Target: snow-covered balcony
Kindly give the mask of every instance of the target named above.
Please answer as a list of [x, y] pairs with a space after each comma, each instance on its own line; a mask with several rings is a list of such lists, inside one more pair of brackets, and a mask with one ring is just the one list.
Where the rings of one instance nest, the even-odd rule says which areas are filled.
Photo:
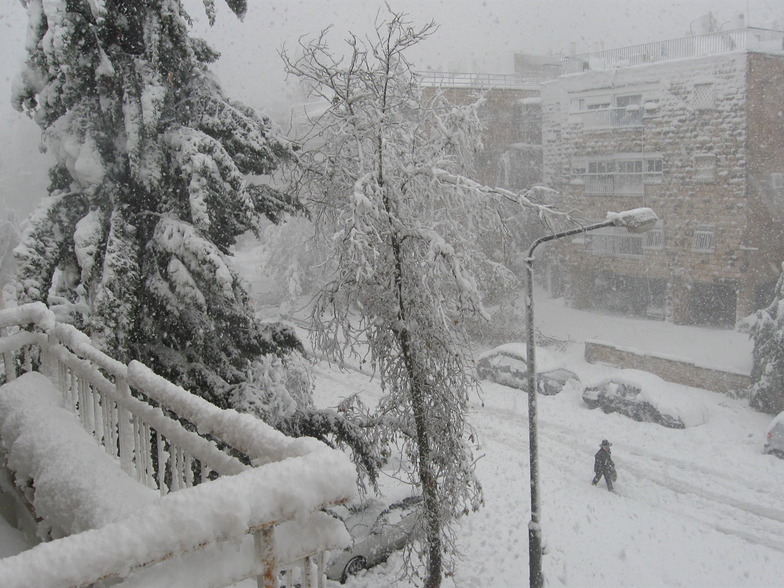
[[345, 455], [311, 438], [290, 439], [252, 416], [220, 409], [153, 373], [138, 361], [125, 366], [95, 349], [84, 333], [55, 321], [52, 313], [41, 303], [0, 311], [0, 352], [3, 356], [7, 382], [0, 391], [0, 487], [16, 501], [18, 523], [43, 542], [27, 552], [0, 561], [3, 588], [38, 586], [84, 586], [108, 579], [124, 586], [228, 586], [247, 578], [256, 578], [259, 586], [299, 585], [308, 587], [323, 586], [323, 551], [343, 547], [350, 540], [342, 524], [320, 511], [323, 507], [351, 499], [356, 491], [354, 467]]

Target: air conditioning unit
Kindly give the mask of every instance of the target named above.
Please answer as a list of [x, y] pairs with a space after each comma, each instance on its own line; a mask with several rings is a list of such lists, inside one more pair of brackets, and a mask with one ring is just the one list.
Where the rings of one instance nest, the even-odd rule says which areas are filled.
[[776, 190], [784, 190], [784, 173], [771, 173], [769, 179], [771, 189]]

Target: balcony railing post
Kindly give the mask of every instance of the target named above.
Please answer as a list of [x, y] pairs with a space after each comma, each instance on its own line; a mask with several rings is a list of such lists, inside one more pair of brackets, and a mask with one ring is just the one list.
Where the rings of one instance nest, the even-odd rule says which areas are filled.
[[[134, 451], [135, 443], [133, 425], [130, 412], [119, 403], [117, 407], [118, 415], [118, 438], [120, 463], [124, 471], [135, 478], [136, 474], [134, 464]], [[118, 395], [122, 397], [130, 397], [130, 389], [127, 380], [118, 376], [115, 383]]]
[[257, 588], [278, 588], [274, 547], [274, 528], [271, 526], [266, 526], [253, 532], [255, 549], [263, 570], [261, 575], [257, 576]]
[[[13, 381], [16, 377], [14, 360], [12, 351], [3, 352], [3, 358], [6, 377], [6, 381]], [[2, 283], [0, 283], [0, 310], [5, 309], [5, 305], [4, 296], [2, 288]], [[5, 337], [7, 334], [7, 329], [3, 326], [0, 330], [0, 337]]]
[[[14, 359], [14, 355], [12, 351], [3, 352], [3, 357], [6, 379], [8, 383], [16, 378], [16, 368]], [[3, 337], [7, 335], [7, 332], [5, 327], [0, 328], [0, 337]]]

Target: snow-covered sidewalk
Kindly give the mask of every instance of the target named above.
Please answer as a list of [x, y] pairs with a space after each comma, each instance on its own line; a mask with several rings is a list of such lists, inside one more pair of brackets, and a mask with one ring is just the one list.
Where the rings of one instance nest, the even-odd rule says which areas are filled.
[[542, 291], [536, 291], [535, 296], [535, 323], [541, 333], [556, 339], [581, 343], [593, 341], [607, 343], [622, 349], [655, 355], [678, 358], [703, 367], [746, 374], [750, 373], [753, 344], [748, 334], [737, 331], [678, 325], [661, 321], [645, 320], [583, 311], [568, 307], [563, 299], [551, 299]]

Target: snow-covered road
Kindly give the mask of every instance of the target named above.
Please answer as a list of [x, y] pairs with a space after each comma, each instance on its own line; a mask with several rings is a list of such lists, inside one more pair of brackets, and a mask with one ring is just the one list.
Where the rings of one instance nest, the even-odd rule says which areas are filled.
[[[744, 402], [701, 390], [682, 388], [708, 407], [708, 424], [684, 430], [673, 430], [584, 407], [578, 389], [540, 399], [540, 460], [544, 540], [548, 548], [543, 564], [549, 586], [630, 586], [778, 586], [784, 565], [784, 495], [780, 492], [784, 471], [784, 461], [762, 454], [761, 447], [769, 417], [749, 410]], [[486, 507], [464, 520], [459, 535], [464, 558], [447, 586], [474, 587], [511, 587], [527, 585], [527, 527], [529, 519], [528, 431], [526, 402], [520, 392], [495, 384], [485, 384], [483, 402], [473, 404], [470, 420], [478, 431], [481, 444], [478, 472], [485, 489]], [[614, 442], [613, 453], [620, 474], [614, 495], [606, 491], [603, 484], [591, 486], [593, 455], [605, 436]], [[396, 578], [399, 562], [394, 557], [388, 564], [353, 580], [352, 586], [404, 586]], [[327, 379], [340, 380], [344, 391], [354, 378], [347, 374]], [[611, 369], [584, 365], [586, 373]], [[360, 377], [355, 386], [370, 391]]]

